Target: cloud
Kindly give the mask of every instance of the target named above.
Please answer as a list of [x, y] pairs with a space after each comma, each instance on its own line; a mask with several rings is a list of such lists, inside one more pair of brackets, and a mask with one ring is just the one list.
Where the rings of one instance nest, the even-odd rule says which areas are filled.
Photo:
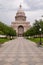
[[36, 10], [43, 9], [43, 0], [24, 0], [24, 1], [30, 8], [30, 10]]
[[15, 18], [14, 18], [18, 9], [20, 4], [22, 5], [24, 11], [25, 11], [27, 18], [30, 22], [32, 24], [33, 23], [35, 19], [40, 19], [43, 14], [43, 0], [0, 0], [0, 21], [1, 21], [7, 24], [8, 25], [10, 25], [12, 21], [15, 21]]
[[10, 11], [8, 10], [12, 11], [10, 10], [16, 10], [17, 9], [19, 4], [20, 4], [20, 0], [0, 0], [0, 6], [1, 4], [0, 9], [3, 9], [0, 11], [4, 10], [2, 11]]
[[38, 10], [34, 11], [27, 11], [26, 13], [27, 19], [31, 24], [32, 25], [35, 21], [36, 20], [43, 19], [42, 17], [43, 11], [43, 10]]
[[13, 11], [14, 9], [14, 11], [18, 9], [19, 5], [21, 4], [24, 10], [28, 9], [29, 8], [26, 3], [25, 4], [23, 0], [0, 0], [0, 6], [1, 4], [0, 9], [2, 11]]

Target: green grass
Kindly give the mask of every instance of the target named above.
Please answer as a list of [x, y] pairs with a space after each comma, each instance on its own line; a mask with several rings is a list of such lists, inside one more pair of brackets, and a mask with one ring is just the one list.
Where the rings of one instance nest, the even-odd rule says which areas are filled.
[[[40, 38], [29, 38], [31, 39], [27, 38], [28, 39], [36, 43], [39, 43], [40, 42]], [[43, 44], [43, 38], [41, 38], [42, 46]]]
[[9, 39], [5, 38], [0, 38], [0, 44], [2, 44], [7, 41], [9, 41]]

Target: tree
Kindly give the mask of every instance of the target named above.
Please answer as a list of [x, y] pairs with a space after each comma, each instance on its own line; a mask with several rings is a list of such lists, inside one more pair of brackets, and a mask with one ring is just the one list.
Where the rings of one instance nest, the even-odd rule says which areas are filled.
[[36, 34], [39, 34], [39, 28], [41, 28], [42, 29], [41, 33], [42, 31], [42, 35], [43, 33], [43, 20], [41, 19], [39, 20], [35, 20], [35, 23], [33, 24], [34, 28], [35, 26]]
[[5, 24], [1, 22], [0, 23], [0, 32], [1, 30], [2, 32], [1, 31], [0, 34], [3, 32], [4, 34], [4, 35], [12, 37], [10, 36], [16, 36], [16, 32], [13, 28], [8, 26]]
[[35, 20], [35, 22], [31, 28], [25, 32], [25, 36], [30, 36], [39, 35], [40, 34], [39, 29], [40, 27], [42, 29], [41, 33], [43, 34], [43, 20], [39, 19], [41, 20]]
[[4, 35], [5, 34], [1, 31], [0, 30], [0, 35]]

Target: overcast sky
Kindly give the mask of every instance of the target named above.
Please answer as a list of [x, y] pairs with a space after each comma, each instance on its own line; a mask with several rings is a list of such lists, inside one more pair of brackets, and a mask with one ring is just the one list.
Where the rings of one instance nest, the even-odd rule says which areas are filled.
[[43, 0], [0, 0], [0, 21], [1, 21], [9, 25], [11, 25], [11, 22], [16, 20], [14, 19], [16, 18], [14, 18], [18, 9], [20, 4], [22, 5], [24, 11], [25, 11], [27, 18], [28, 21], [32, 24], [35, 20], [36, 19], [43, 19], [41, 16], [43, 15]]

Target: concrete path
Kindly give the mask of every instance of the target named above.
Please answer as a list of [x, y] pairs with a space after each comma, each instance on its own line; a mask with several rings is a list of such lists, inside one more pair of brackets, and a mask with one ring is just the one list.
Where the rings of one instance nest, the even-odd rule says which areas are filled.
[[2, 47], [0, 47], [0, 65], [43, 65], [43, 47], [36, 47], [38, 46], [34, 43], [21, 37], [20, 37], [16, 39], [5, 43], [5, 44], [2, 45]]

